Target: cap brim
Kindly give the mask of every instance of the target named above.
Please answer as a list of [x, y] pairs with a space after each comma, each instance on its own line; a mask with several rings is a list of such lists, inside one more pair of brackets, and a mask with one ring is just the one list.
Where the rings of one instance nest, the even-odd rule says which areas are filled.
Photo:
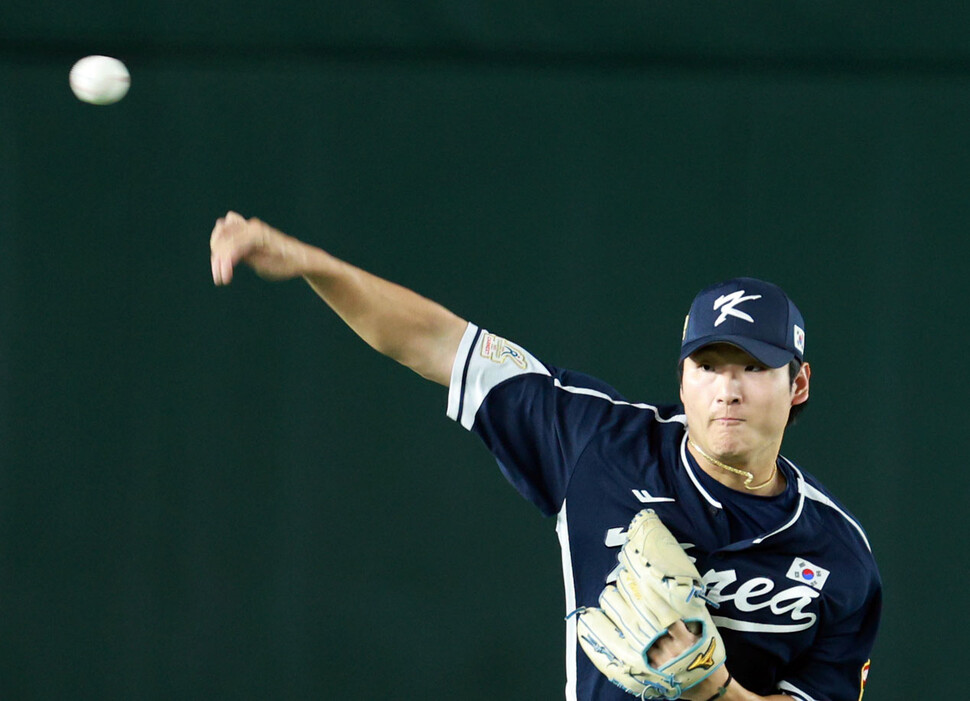
[[729, 335], [713, 335], [692, 341], [682, 346], [680, 357], [680, 362], [699, 349], [716, 343], [726, 343], [738, 347], [768, 367], [775, 368], [785, 366], [796, 357], [791, 351], [757, 340], [741, 336]]

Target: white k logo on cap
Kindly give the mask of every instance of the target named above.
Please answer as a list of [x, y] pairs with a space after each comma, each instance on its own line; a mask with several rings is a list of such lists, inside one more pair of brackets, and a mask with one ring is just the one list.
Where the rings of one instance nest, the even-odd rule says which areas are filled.
[[762, 295], [754, 295], [744, 296], [745, 290], [739, 290], [730, 294], [721, 296], [716, 299], [712, 308], [716, 311], [720, 309], [720, 314], [713, 325], [716, 327], [722, 323], [730, 316], [754, 323], [754, 319], [748, 314], [735, 308], [742, 302], [753, 300], [760, 299]]

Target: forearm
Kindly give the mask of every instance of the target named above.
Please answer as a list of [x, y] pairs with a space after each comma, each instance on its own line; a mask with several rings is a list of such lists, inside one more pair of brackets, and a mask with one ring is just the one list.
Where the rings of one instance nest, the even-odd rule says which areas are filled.
[[768, 696], [761, 696], [747, 690], [742, 687], [733, 685], [730, 685], [736, 688], [732, 691], [730, 687], [723, 697], [718, 701], [794, 701], [793, 697], [782, 694], [775, 694]]
[[245, 262], [263, 278], [280, 281], [302, 276], [325, 302], [369, 345], [432, 381], [448, 386], [453, 362], [467, 323], [443, 307], [409, 290], [341, 261], [324, 251], [285, 234], [256, 218], [247, 219], [232, 211], [217, 221], [210, 238], [210, 252], [213, 281], [217, 285], [228, 285], [232, 282], [235, 266]]
[[311, 287], [355, 333], [376, 350], [410, 368], [425, 378], [446, 386], [450, 383], [451, 367], [467, 322], [440, 305], [404, 287], [381, 278], [340, 260], [317, 248], [299, 244], [305, 248], [301, 252], [304, 278]]

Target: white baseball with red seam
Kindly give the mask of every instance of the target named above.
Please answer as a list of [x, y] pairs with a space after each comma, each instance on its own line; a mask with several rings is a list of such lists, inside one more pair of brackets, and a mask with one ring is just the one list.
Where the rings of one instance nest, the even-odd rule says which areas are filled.
[[71, 89], [77, 98], [90, 104], [104, 105], [115, 103], [125, 96], [130, 86], [130, 75], [124, 63], [113, 57], [98, 55], [93, 55], [80, 59], [71, 69], [69, 79]]

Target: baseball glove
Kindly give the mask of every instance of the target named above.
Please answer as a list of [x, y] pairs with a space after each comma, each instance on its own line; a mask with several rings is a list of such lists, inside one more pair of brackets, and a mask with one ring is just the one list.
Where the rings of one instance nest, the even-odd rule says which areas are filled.
[[[675, 699], [715, 671], [725, 660], [724, 645], [705, 605], [705, 589], [698, 571], [675, 539], [653, 510], [645, 509], [636, 515], [629, 527], [627, 541], [620, 553], [617, 584], [607, 584], [599, 598], [600, 606], [577, 609], [577, 631], [580, 644], [595, 666], [613, 683], [641, 699]], [[647, 653], [655, 642], [678, 620], [682, 620], [691, 632], [700, 637], [695, 644], [657, 669], [651, 666]]]

